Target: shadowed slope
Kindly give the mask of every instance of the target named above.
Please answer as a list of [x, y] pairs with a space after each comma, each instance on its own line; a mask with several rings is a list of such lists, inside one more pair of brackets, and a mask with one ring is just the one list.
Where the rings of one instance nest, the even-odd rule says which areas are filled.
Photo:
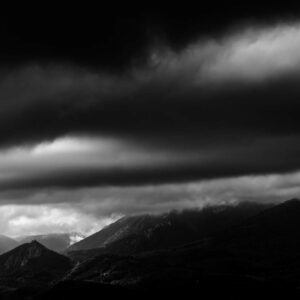
[[103, 254], [81, 263], [75, 271], [70, 275], [69, 279], [83, 280], [87, 279], [103, 283], [110, 283], [150, 290], [154, 287], [161, 289], [169, 288], [173, 286], [185, 288], [191, 286], [203, 289], [206, 283], [211, 288], [216, 283], [227, 286], [228, 290], [234, 290], [243, 286], [265, 288], [270, 289], [274, 287], [284, 289], [290, 286], [297, 288], [300, 275], [300, 237], [299, 233], [300, 223], [300, 201], [294, 199], [265, 210], [245, 220], [239, 224], [212, 234], [212, 235], [189, 244], [179, 246], [175, 248], [141, 253], [137, 255], [123, 256], [112, 254]]
[[68, 251], [71, 256], [79, 254], [78, 250], [89, 250], [89, 254], [110, 253], [125, 255], [135, 254], [141, 252], [174, 247], [182, 244], [189, 243], [202, 238], [227, 227], [237, 224], [245, 219], [262, 211], [271, 205], [262, 205], [256, 204], [245, 203], [235, 206], [222, 206], [210, 207], [200, 210], [191, 210], [180, 212], [172, 212], [156, 216], [146, 215], [127, 217], [121, 219], [89, 237], [71, 246]]
[[13, 286], [34, 284], [47, 284], [63, 276], [72, 266], [68, 258], [48, 249], [34, 240], [33, 242], [22, 245], [0, 256], [0, 282], [13, 282]]

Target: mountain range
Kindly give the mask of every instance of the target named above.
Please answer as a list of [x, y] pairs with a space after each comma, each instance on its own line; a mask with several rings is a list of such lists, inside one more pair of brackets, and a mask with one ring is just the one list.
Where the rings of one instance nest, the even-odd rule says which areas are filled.
[[[294, 198], [282, 204], [267, 208], [241, 221], [208, 234], [188, 244], [182, 244], [175, 247], [136, 253], [135, 255], [102, 254], [82, 262], [68, 278], [70, 280], [89, 280], [109, 284], [115, 284], [131, 288], [145, 290], [149, 293], [154, 290], [176, 291], [175, 294], [189, 290], [201, 291], [205, 294], [218, 297], [221, 290], [232, 297], [243, 298], [252, 296], [257, 293], [275, 297], [288, 293], [298, 291], [300, 272], [300, 236], [298, 232], [300, 225], [300, 201]], [[220, 290], [215, 290], [216, 285]], [[246, 290], [248, 294], [244, 296]]]
[[68, 255], [73, 257], [87, 254], [87, 256], [105, 253], [124, 255], [130, 255], [142, 252], [174, 247], [178, 245], [185, 244], [202, 238], [220, 230], [225, 227], [229, 227], [240, 222], [246, 218], [256, 214], [270, 206], [269, 204], [243, 203], [236, 206], [225, 206], [209, 207], [199, 210], [187, 210], [180, 212], [175, 211], [160, 215], [144, 215], [124, 217], [92, 235], [74, 244], [67, 249]]
[[125, 217], [106, 227], [95, 234], [69, 247], [62, 255], [48, 249], [36, 241], [24, 244], [0, 256], [0, 294], [5, 295], [6, 299], [24, 299], [26, 294], [27, 299], [81, 299], [91, 293], [104, 296], [114, 295], [120, 297], [127, 296], [150, 299], [158, 295], [166, 297], [184, 296], [194, 293], [210, 299], [263, 299], [270, 298], [275, 299], [290, 298], [291, 293], [297, 293], [299, 298], [300, 276], [300, 236], [298, 232], [300, 225], [300, 200], [293, 199], [278, 205], [270, 204], [263, 205], [246, 203], [233, 206], [216, 206], [203, 209], [169, 213], [155, 216], [148, 215]]

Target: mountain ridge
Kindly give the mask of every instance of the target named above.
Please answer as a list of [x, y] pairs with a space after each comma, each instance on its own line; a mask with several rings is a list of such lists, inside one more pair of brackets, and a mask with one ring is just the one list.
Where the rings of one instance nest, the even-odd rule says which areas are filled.
[[123, 255], [129, 255], [141, 252], [174, 247], [183, 244], [189, 243], [202, 238], [220, 230], [238, 223], [250, 216], [258, 213], [272, 206], [268, 204], [260, 205], [262, 204], [244, 203], [234, 206], [226, 206], [209, 207], [199, 210], [187, 210], [180, 212], [174, 211], [160, 215], [145, 215], [125, 217], [108, 226], [96, 233], [71, 246], [67, 250], [68, 254], [74, 257], [78, 254], [82, 253], [86, 252], [95, 255], [103, 253], [111, 253]]
[[109, 284], [113, 284], [150, 290], [153, 286], [166, 287], [178, 286], [200, 288], [199, 282], [208, 282], [208, 287], [213, 288], [217, 282], [221, 285], [225, 282], [233, 288], [235, 283], [242, 281], [247, 287], [251, 286], [255, 289], [265, 286], [273, 289], [277, 284], [279, 289], [289, 287], [297, 288], [300, 274], [300, 237], [297, 233], [299, 227], [293, 226], [300, 223], [300, 201], [293, 200], [274, 206], [248, 218], [239, 224], [221, 231], [207, 239], [199, 240], [191, 244], [182, 245], [175, 248], [156, 250], [127, 256], [105, 253], [97, 256], [81, 263], [68, 279], [75, 280], [88, 280]]

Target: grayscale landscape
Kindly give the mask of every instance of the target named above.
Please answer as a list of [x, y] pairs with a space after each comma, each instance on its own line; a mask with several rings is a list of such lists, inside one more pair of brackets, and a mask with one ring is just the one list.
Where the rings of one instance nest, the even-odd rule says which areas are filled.
[[0, 300], [83, 299], [175, 299], [292, 299], [300, 294], [300, 6], [291, 2], [198, 1], [195, 6], [191, 3], [143, 3], [144, 9], [129, 3], [69, 4], [42, 3], [31, 6], [28, 2], [0, 9]]

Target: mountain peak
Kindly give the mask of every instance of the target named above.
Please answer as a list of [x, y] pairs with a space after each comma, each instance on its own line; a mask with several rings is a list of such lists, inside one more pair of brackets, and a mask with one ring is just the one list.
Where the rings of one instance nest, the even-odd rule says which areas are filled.
[[35, 240], [34, 240], [29, 243], [23, 244], [8, 252], [7, 252], [1, 256], [0, 257], [0, 263], [1, 265], [1, 261], [5, 262], [5, 266], [8, 267], [13, 265], [15, 267], [14, 268], [18, 266], [23, 267], [27, 264], [33, 260], [35, 260], [48, 254], [46, 253], [51, 251], [49, 250], [41, 244]]
[[[10, 251], [0, 255], [0, 276], [9, 276], [17, 282], [24, 282], [24, 280], [32, 280], [39, 283], [45, 282], [46, 283], [51, 281], [65, 274], [65, 272], [72, 267], [71, 261], [66, 257], [48, 249], [36, 240], [32, 240], [32, 241], [17, 247]], [[45, 274], [42, 277], [41, 274]]]
[[84, 238], [83, 236], [76, 232], [72, 232], [68, 233], [51, 233], [36, 235], [27, 235], [18, 237], [17, 239], [20, 244], [29, 243], [35, 241], [41, 244], [47, 248], [49, 249], [60, 253], [76, 242], [77, 242]]
[[0, 266], [3, 261], [7, 267], [11, 263], [13, 263], [14, 267], [18, 266], [23, 266], [34, 261], [38, 259], [42, 259], [42, 260], [46, 259], [67, 258], [47, 248], [37, 241], [33, 239], [33, 241], [21, 245], [8, 252], [7, 252], [0, 256]]
[[27, 243], [28, 245], [38, 247], [45, 248], [47, 247], [45, 247], [40, 243], [36, 240], [32, 240], [31, 242]]
[[49, 249], [48, 249], [36, 240], [32, 240], [30, 243], [24, 244], [24, 248], [26, 247], [28, 252], [28, 256], [29, 255], [33, 257], [36, 257], [41, 255], [44, 251], [49, 251]]

